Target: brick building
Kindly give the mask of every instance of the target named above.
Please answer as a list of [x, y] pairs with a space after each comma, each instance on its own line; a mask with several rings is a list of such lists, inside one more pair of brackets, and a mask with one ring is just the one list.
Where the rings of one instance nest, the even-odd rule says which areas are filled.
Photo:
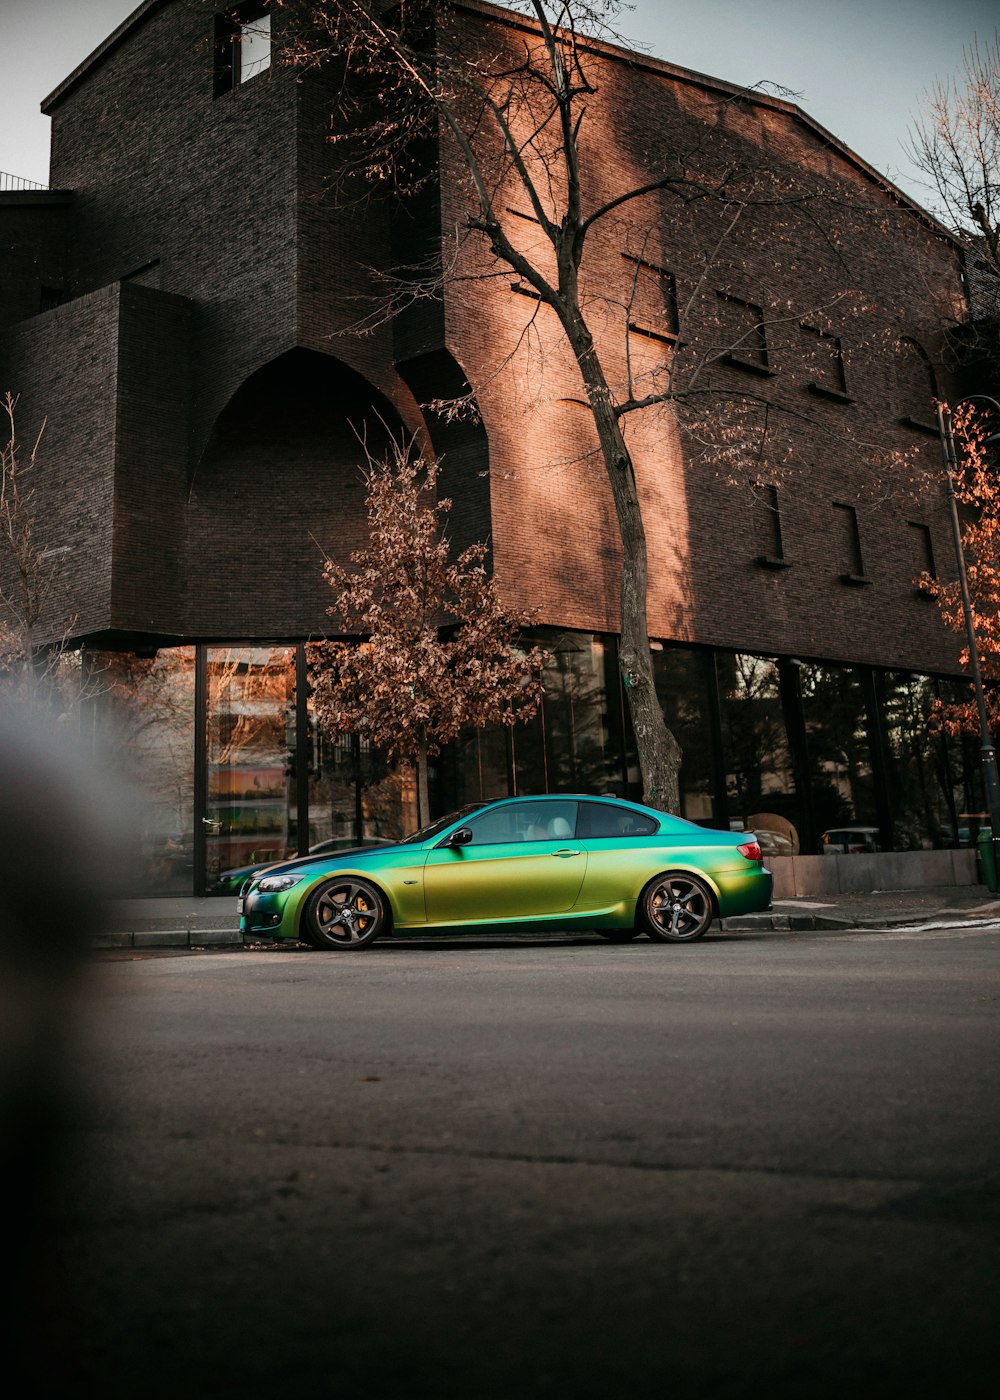
[[[531, 727], [473, 735], [441, 757], [435, 777], [438, 809], [482, 795], [547, 789], [637, 791], [616, 659], [619, 559], [614, 517], [577, 371], [547, 313], [510, 275], [463, 282], [361, 337], [351, 331], [379, 294], [378, 273], [413, 252], [440, 257], [466, 206], [455, 150], [442, 143], [431, 182], [412, 205], [346, 204], [332, 190], [338, 151], [326, 139], [337, 74], [298, 74], [275, 61], [285, 12], [262, 1], [225, 12], [186, 0], [148, 0], [42, 103], [52, 120], [51, 189], [0, 194], [0, 387], [19, 393], [18, 429], [27, 442], [47, 419], [37, 476], [37, 531], [52, 570], [47, 634], [80, 642], [96, 719], [113, 715], [120, 746], [145, 782], [143, 889], [201, 889], [219, 870], [365, 829], [391, 833], [399, 819], [399, 789], [352, 737], [317, 734], [310, 720], [303, 643], [329, 630], [323, 554], [343, 560], [364, 534], [358, 435], [376, 452], [385, 432], [422, 431], [441, 457], [457, 542], [488, 538], [506, 596], [531, 610], [552, 654], [544, 709]], [[708, 377], [716, 407], [754, 397], [776, 408], [752, 471], [688, 413], [641, 409], [628, 422], [651, 560], [650, 622], [663, 707], [684, 749], [683, 814], [703, 823], [767, 825], [814, 852], [824, 831], [849, 823], [878, 827], [882, 846], [901, 849], [954, 844], [981, 806], [976, 755], [927, 732], [932, 701], [961, 691], [958, 643], [913, 581], [925, 569], [949, 578], [952, 548], [933, 425], [933, 397], [958, 389], [947, 369], [947, 334], [968, 315], [961, 257], [943, 230], [794, 105], [606, 46], [594, 46], [587, 146], [594, 199], [650, 179], [650, 150], [715, 145], [714, 161], [747, 161], [789, 190], [813, 180], [838, 222], [759, 211], [754, 229], [708, 266], [703, 250], [719, 246], [718, 209], [668, 210], [659, 194], [634, 203], [595, 238], [588, 270], [601, 348], [622, 395], [655, 383], [669, 357]], [[532, 25], [480, 0], [456, 0], [449, 20], [463, 45], [517, 51]], [[420, 406], [470, 391], [474, 385], [480, 420], [447, 423]], [[528, 248], [538, 229], [514, 192], [505, 213]], [[720, 352], [705, 357], [707, 326]]]

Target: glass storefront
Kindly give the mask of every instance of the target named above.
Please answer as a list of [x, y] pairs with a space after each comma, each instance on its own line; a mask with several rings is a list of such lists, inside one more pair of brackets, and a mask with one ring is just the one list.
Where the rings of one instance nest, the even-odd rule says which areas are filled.
[[[108, 771], [135, 810], [130, 892], [161, 895], [209, 891], [224, 871], [305, 852], [319, 842], [402, 837], [417, 826], [414, 774], [388, 768], [383, 756], [353, 734], [328, 734], [315, 720], [308, 695], [305, 645], [206, 645], [162, 649], [154, 656], [86, 652], [83, 710]], [[654, 676], [665, 719], [682, 747], [681, 816], [704, 825], [769, 831], [769, 854], [818, 851], [825, 831], [848, 825], [871, 826], [883, 849], [907, 850], [972, 843], [985, 815], [978, 736], [946, 737], [933, 726], [934, 702], [966, 699], [967, 684], [908, 674], [667, 645], [653, 653]], [[544, 700], [529, 725], [468, 731], [430, 762], [431, 803], [434, 816], [476, 800], [543, 792], [603, 792], [637, 797], [634, 754], [617, 666], [615, 639], [586, 633], [538, 632], [533, 638], [548, 649]]]

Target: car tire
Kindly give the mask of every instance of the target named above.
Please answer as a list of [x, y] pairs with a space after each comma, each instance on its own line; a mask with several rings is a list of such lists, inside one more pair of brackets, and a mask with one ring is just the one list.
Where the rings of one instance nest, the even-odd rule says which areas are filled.
[[667, 872], [652, 880], [640, 896], [637, 921], [652, 940], [666, 942], [692, 942], [703, 937], [716, 915], [715, 901], [712, 891], [701, 879], [686, 872]]
[[374, 885], [358, 877], [347, 875], [328, 879], [309, 897], [303, 914], [301, 933], [303, 940], [324, 951], [352, 951], [367, 948], [389, 925], [389, 916], [385, 897]]
[[639, 928], [627, 928], [625, 929], [597, 930], [599, 936], [613, 943], [623, 943], [631, 941], [638, 937], [641, 931]]

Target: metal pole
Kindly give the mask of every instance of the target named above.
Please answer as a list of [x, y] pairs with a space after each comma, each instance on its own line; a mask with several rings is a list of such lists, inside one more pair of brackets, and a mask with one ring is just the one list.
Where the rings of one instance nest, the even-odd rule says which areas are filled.
[[[995, 872], [1000, 873], [1000, 782], [997, 771], [996, 752], [991, 738], [979, 661], [972, 607], [954, 485], [954, 471], [956, 464], [956, 452], [952, 426], [952, 411], [939, 401], [937, 407], [939, 433], [946, 476], [948, 498], [972, 676], [981, 730], [981, 757], [990, 819]], [[960, 402], [957, 407], [985, 396], [973, 396]], [[1000, 412], [1000, 405], [990, 398], [986, 400]]]

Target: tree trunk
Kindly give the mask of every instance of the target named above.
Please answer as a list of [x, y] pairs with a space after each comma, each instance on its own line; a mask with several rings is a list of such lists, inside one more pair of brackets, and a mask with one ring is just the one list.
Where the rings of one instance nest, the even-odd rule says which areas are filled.
[[431, 820], [429, 802], [428, 765], [428, 749], [426, 733], [422, 732], [420, 736], [417, 758], [417, 824], [419, 829], [428, 824]]
[[662, 811], [679, 811], [679, 772], [683, 751], [666, 725], [655, 688], [649, 641], [647, 613], [648, 566], [646, 540], [632, 461], [591, 336], [581, 319], [566, 326], [586, 387], [613, 496], [620, 533], [622, 551], [620, 668], [637, 744], [645, 803]]

